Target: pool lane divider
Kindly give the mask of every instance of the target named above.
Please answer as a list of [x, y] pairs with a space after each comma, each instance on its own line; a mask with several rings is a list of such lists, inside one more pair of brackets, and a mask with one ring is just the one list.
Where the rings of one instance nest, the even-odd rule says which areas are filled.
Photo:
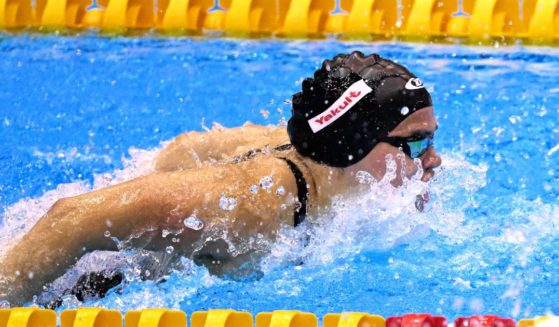
[[[102, 326], [107, 327], [118, 326], [122, 326], [122, 316], [120, 312], [115, 310], [109, 310], [101, 308], [83, 308], [79, 309], [63, 310], [60, 316], [61, 327], [91, 327]], [[21, 327], [19, 326], [12, 326], [15, 327]]]
[[208, 326], [225, 327], [253, 327], [253, 319], [251, 314], [247, 312], [239, 312], [232, 310], [210, 310], [206, 312], [193, 312], [191, 319], [191, 327], [204, 327]]
[[446, 327], [447, 323], [446, 318], [441, 316], [434, 316], [427, 314], [408, 314], [408, 315], [392, 317], [387, 318], [386, 322], [386, 326], [391, 327], [422, 327], [426, 326], [435, 327]]
[[[255, 326], [251, 313], [231, 310], [212, 310], [192, 313], [189, 325], [187, 319], [187, 314], [181, 310], [159, 309], [149, 309], [129, 311], [125, 314], [124, 327], [254, 327], [318, 327], [318, 317], [312, 313], [299, 311], [279, 310], [271, 312], [261, 312], [256, 315]], [[327, 313], [323, 318], [323, 327], [448, 327], [447, 319], [441, 316], [426, 314], [411, 314], [389, 317], [385, 320], [382, 316], [374, 315], [362, 312]], [[60, 315], [60, 327], [123, 327], [123, 318], [119, 311], [100, 308], [81, 308], [62, 311]], [[15, 308], [11, 309], [0, 309], [0, 327], [57, 327], [56, 313], [52, 310], [36, 308]], [[520, 320], [517, 325], [512, 319], [492, 315], [478, 316], [456, 318], [454, 322], [454, 327], [559, 327], [559, 317], [551, 316]]]
[[284, 310], [279, 310], [272, 312], [266, 312], [258, 313], [256, 317], [256, 326], [259, 327], [313, 327], [318, 326], [318, 319], [314, 314], [305, 312]]
[[484, 316], [474, 316], [467, 318], [457, 318], [454, 323], [455, 327], [477, 327], [475, 326], [484, 327], [516, 327], [514, 320], [493, 315], [486, 315]]
[[125, 316], [125, 327], [155, 327], [178, 326], [187, 326], [187, 315], [182, 311], [178, 310], [156, 309], [144, 309], [146, 310], [132, 311], [128, 311]]
[[0, 327], [45, 327], [56, 326], [56, 313], [52, 310], [33, 308], [17, 308], [13, 309], [0, 309]]
[[354, 327], [358, 326], [379, 327], [385, 327], [385, 320], [383, 317], [376, 315], [371, 315], [367, 313], [357, 312], [346, 312], [348, 313], [336, 314], [326, 314], [323, 319], [323, 327]]
[[197, 33], [208, 31], [220, 31], [230, 36], [263, 35], [292, 38], [306, 38], [333, 34], [352, 39], [369, 39], [373, 36], [399, 36], [415, 38], [436, 37], [461, 37], [475, 40], [496, 37], [522, 38], [540, 42], [559, 40], [559, 0], [473, 0], [451, 1], [429, 0], [352, 0], [348, 1], [326, 0], [279, 0], [273, 1], [251, 0], [96, 0], [0, 0], [0, 28], [8, 29], [15, 28], [38, 27], [48, 29], [83, 29], [92, 28], [110, 32], [124, 32], [130, 29], [155, 29], [164, 33], [180, 34]]
[[523, 319], [518, 322], [517, 327], [555, 327], [559, 326], [559, 317], [553, 316], [548, 316], [544, 317], [539, 317], [532, 319]]

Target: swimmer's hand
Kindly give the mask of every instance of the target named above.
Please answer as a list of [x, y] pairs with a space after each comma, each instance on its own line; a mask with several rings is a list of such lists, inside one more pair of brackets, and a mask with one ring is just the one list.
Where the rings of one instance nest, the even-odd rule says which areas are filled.
[[416, 208], [419, 212], [423, 212], [425, 208], [425, 203], [429, 202], [430, 196], [428, 192], [426, 192], [422, 194], [416, 196], [415, 206]]

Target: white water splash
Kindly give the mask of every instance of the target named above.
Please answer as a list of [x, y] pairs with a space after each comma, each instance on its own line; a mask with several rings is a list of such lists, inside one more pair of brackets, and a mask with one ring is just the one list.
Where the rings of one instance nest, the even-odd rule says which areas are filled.
[[[111, 173], [98, 174], [94, 175], [94, 179], [93, 186], [85, 181], [81, 181], [58, 185], [56, 189], [45, 192], [43, 195], [33, 199], [25, 198], [6, 208], [0, 220], [2, 224], [0, 227], [0, 259], [13, 242], [18, 239], [33, 227], [39, 218], [43, 216], [56, 201], [63, 198], [79, 195], [93, 190], [124, 182], [139, 176], [146, 175], [154, 170], [153, 164], [155, 159], [160, 151], [167, 143], [162, 143], [160, 147], [152, 150], [145, 150], [133, 148], [129, 150], [130, 158], [123, 158], [123, 169], [116, 170]], [[73, 151], [69, 151], [74, 158], [81, 157]], [[37, 153], [35, 155], [48, 156], [49, 154]]]
[[184, 219], [183, 224], [188, 228], [194, 230], [201, 230], [204, 226], [204, 222], [193, 214], [188, 217]]
[[[443, 167], [439, 169], [437, 177], [429, 184], [419, 181], [421, 172], [409, 180], [405, 181], [403, 187], [394, 187], [389, 182], [394, 176], [394, 172], [387, 174], [383, 180], [377, 182], [369, 175], [365, 173], [358, 176], [371, 187], [367, 193], [347, 198], [338, 198], [334, 203], [332, 213], [307, 225], [307, 229], [295, 231], [291, 229], [282, 230], [269, 255], [264, 259], [263, 270], [268, 271], [288, 262], [304, 261], [306, 265], [315, 265], [320, 266], [367, 249], [383, 250], [403, 244], [409, 244], [425, 238], [432, 233], [442, 236], [450, 243], [462, 242], [472, 235], [473, 229], [466, 221], [464, 210], [472, 204], [461, 199], [468, 199], [485, 184], [487, 167], [472, 165], [460, 158], [445, 156]], [[431, 194], [431, 200], [423, 212], [418, 211], [414, 205], [418, 195], [427, 191]], [[304, 240], [306, 234], [311, 235], [308, 245]]]
[[[356, 196], [336, 199], [332, 212], [325, 216], [312, 219], [297, 229], [287, 226], [279, 231], [273, 243], [262, 235], [256, 235], [240, 243], [239, 236], [225, 232], [210, 234], [209, 240], [225, 240], [231, 254], [240, 255], [256, 248], [261, 252], [269, 252], [260, 264], [261, 270], [265, 273], [287, 264], [304, 261], [306, 267], [319, 267], [365, 250], [388, 249], [403, 244], [411, 244], [423, 240], [430, 235], [437, 235], [449, 244], [461, 243], [471, 238], [485, 222], [467, 220], [465, 210], [477, 206], [474, 194], [485, 185], [487, 166], [470, 164], [464, 158], [446, 154], [443, 159], [444, 164], [430, 184], [419, 181], [418, 175], [406, 182], [404, 187], [396, 188], [389, 183], [389, 177], [377, 183], [366, 174], [360, 174], [362, 181], [371, 187], [367, 193]], [[482, 246], [497, 250], [504, 245], [528, 244], [518, 256], [518, 262], [525, 261], [540, 239], [559, 233], [559, 224], [548, 217], [559, 217], [558, 206], [532, 204], [524, 201], [519, 207], [524, 209], [516, 215], [526, 219], [519, 225], [504, 229], [501, 234], [483, 240]], [[6, 244], [12, 238], [5, 235], [22, 235], [45, 212], [56, 199], [85, 192], [92, 188], [86, 183], [64, 184], [36, 199], [23, 200], [8, 208], [4, 216], [5, 223], [0, 230], [0, 245]], [[164, 305], [176, 307], [187, 295], [180, 292], [166, 292], [164, 288], [151, 287], [151, 282], [136, 283], [122, 295], [109, 295], [110, 299], [99, 302], [104, 304], [108, 301], [127, 310], [152, 303], [152, 296]], [[125, 168], [95, 180], [94, 187], [111, 185], [149, 172], [157, 150], [137, 152], [138, 157], [125, 164]], [[195, 283], [205, 286], [222, 282], [219, 278], [210, 276], [205, 268], [196, 267], [191, 260], [183, 259], [186, 267], [175, 272], [172, 286], [184, 285], [193, 289]], [[448, 264], [458, 269], [463, 265], [483, 265], [483, 255], [475, 256], [477, 251], [468, 251], [449, 258]], [[416, 195], [427, 191], [431, 194], [431, 200], [422, 213], [415, 208]], [[82, 272], [94, 271], [100, 267], [85, 257], [78, 264]], [[107, 256], [103, 261], [116, 266], [123, 251]], [[136, 256], [129, 256], [124, 262], [128, 264], [139, 262]], [[71, 278], [63, 277], [60, 285], [69, 285]], [[113, 256], [118, 260], [106, 259]], [[526, 208], [533, 208], [527, 214]], [[462, 282], [468, 284], [468, 279]]]

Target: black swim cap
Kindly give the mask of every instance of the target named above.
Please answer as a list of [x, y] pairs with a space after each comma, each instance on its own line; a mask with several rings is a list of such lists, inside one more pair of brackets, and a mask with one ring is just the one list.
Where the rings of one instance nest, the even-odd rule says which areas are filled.
[[354, 52], [350, 54], [339, 54], [331, 60], [325, 60], [321, 68], [314, 73], [314, 78], [306, 78], [302, 84], [302, 91], [293, 95], [292, 106], [292, 116], [288, 123], [288, 132], [291, 142], [299, 153], [321, 163], [335, 167], [347, 167], [363, 159], [374, 147], [384, 137], [409, 115], [418, 110], [432, 105], [431, 97], [419, 79], [404, 67], [376, 54], [365, 56], [360, 52]]

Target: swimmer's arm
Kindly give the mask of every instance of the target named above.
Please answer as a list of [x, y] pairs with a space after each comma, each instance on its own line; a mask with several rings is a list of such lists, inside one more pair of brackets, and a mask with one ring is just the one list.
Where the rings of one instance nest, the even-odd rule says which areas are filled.
[[282, 126], [276, 126], [272, 127], [246, 124], [240, 127], [219, 129], [215, 128], [208, 132], [191, 132], [179, 135], [160, 153], [155, 162], [155, 167], [156, 171], [170, 171], [195, 168], [209, 163], [213, 160], [221, 160], [236, 156], [242, 155], [253, 149], [263, 148], [267, 146], [274, 147], [280, 145], [289, 143], [286, 128]]
[[[254, 161], [233, 165], [223, 165], [195, 170], [187, 170], [168, 173], [156, 173], [114, 186], [58, 201], [37, 223], [33, 228], [8, 251], [0, 263], [0, 300], [7, 299], [14, 305], [20, 305], [41, 291], [42, 287], [61, 275], [85, 253], [95, 250], [117, 250], [115, 242], [103, 234], [107, 233], [119, 240], [124, 240], [139, 232], [148, 230], [153, 232], [137, 237], [131, 245], [152, 250], [163, 250], [171, 244], [182, 255], [189, 256], [196, 247], [202, 231], [184, 228], [178, 244], [160, 235], [163, 228], [172, 229], [184, 227], [184, 218], [194, 214], [205, 222], [204, 230], [225, 229], [232, 235], [243, 237], [261, 234], [265, 237], [271, 237], [283, 222], [291, 225], [294, 203], [287, 200], [289, 194], [296, 194], [296, 185], [290, 170], [281, 160], [273, 158], [264, 159], [258, 162]], [[250, 191], [250, 185], [257, 185], [262, 176], [273, 176], [274, 184], [270, 192], [260, 189], [256, 194]], [[234, 198], [236, 205], [223, 209], [219, 199], [223, 197]], [[275, 195], [279, 185], [285, 188], [286, 194], [282, 196]]]
[[[137, 232], [148, 229], [157, 229], [164, 224], [171, 226], [173, 222], [173, 216], [168, 214], [180, 203], [193, 203], [197, 201], [191, 190], [198, 185], [182, 186], [187, 181], [158, 174], [153, 174], [124, 183], [74, 197], [59, 200], [50, 209], [5, 255], [0, 264], [0, 300], [7, 299], [13, 305], [20, 305], [41, 291], [42, 287], [60, 276], [84, 254], [94, 250], [117, 250], [116, 243], [104, 234], [123, 240]], [[195, 236], [186, 232], [183, 238], [187, 241]], [[187, 206], [184, 210], [192, 209]]]

